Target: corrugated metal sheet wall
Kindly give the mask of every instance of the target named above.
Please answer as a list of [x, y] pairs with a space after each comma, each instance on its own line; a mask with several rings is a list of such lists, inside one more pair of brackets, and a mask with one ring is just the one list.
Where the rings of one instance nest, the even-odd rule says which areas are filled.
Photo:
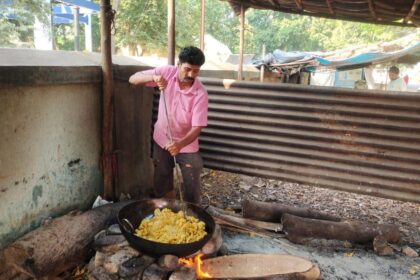
[[202, 78], [210, 96], [209, 115], [209, 124], [200, 137], [201, 151], [206, 167], [238, 173], [267, 177], [336, 189], [410, 201], [420, 202], [420, 95], [404, 93], [371, 92], [321, 87], [310, 87], [282, 84], [267, 84], [248, 82], [236, 82], [228, 88], [224, 87], [223, 80], [218, 79]]

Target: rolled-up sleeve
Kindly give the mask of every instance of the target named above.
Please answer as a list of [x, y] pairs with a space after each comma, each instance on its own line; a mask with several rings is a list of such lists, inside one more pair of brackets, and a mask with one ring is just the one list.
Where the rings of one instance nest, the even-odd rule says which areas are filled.
[[[167, 70], [167, 66], [163, 66], [159, 67], [156, 67], [156, 68], [143, 71], [141, 73], [145, 75], [160, 75], [167, 79], [166, 74], [168, 72]], [[154, 82], [149, 82], [145, 84], [145, 86], [150, 87], [155, 87], [158, 85]]]

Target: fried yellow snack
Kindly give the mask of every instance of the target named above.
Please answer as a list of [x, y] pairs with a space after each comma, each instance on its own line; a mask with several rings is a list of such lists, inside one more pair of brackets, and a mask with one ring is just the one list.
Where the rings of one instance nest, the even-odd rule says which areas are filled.
[[175, 213], [170, 209], [166, 208], [162, 209], [156, 209], [154, 212], [154, 217], [150, 219], [144, 219], [135, 231], [135, 235], [136, 235], [145, 239], [162, 243], [179, 244], [190, 243], [201, 239], [208, 234], [205, 230], [205, 223], [194, 217], [188, 216], [182, 211]]

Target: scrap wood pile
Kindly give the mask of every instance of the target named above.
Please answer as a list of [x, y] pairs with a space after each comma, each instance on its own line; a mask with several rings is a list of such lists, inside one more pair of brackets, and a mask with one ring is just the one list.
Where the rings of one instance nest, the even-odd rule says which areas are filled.
[[386, 255], [394, 252], [390, 245], [400, 242], [400, 231], [395, 225], [387, 224], [376, 224], [342, 219], [341, 217], [305, 208], [284, 205], [277, 203], [260, 202], [251, 200], [244, 200], [242, 206], [242, 217], [234, 213], [226, 211], [216, 207], [209, 206], [208, 210], [213, 216], [217, 222], [223, 226], [235, 229], [241, 231], [251, 232], [257, 235], [267, 236], [276, 238], [281, 237], [285, 237], [293, 242], [298, 242], [303, 239], [308, 238], [334, 239], [364, 244], [371, 244], [378, 255]]

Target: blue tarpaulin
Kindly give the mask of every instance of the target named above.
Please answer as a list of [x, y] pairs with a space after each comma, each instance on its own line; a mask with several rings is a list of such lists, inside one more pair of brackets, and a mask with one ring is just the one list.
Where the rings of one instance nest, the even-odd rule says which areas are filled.
[[327, 60], [323, 58], [321, 59], [315, 58], [319, 61], [320, 65], [327, 66], [333, 66], [339, 69], [350, 69], [359, 68], [367, 65], [383, 63], [389, 61], [396, 61], [400, 60], [400, 63], [409, 63], [414, 64], [420, 62], [420, 42], [417, 43], [407, 48], [397, 51], [389, 53], [373, 52], [365, 53], [354, 56], [346, 59], [338, 60]]
[[376, 52], [370, 52], [364, 53], [343, 59], [327, 59], [321, 55], [308, 52], [286, 52], [278, 49], [267, 55], [262, 60], [256, 60], [252, 63], [259, 68], [262, 65], [266, 65], [270, 67], [278, 68], [299, 67], [311, 72], [315, 70], [315, 67], [320, 66], [332, 67], [341, 70], [354, 69], [363, 67], [374, 64], [384, 63], [390, 61], [394, 61], [397, 63], [403, 63], [414, 64], [420, 62], [420, 40], [411, 46], [401, 50], [388, 53]]
[[96, 3], [85, 0], [55, 0], [58, 2], [69, 5], [87, 9], [95, 12], [99, 12], [100, 10], [100, 6], [97, 4]]
[[[81, 15], [79, 16], [79, 20], [81, 23], [88, 24], [88, 19], [86, 14], [98, 13], [100, 10], [100, 6], [96, 3], [85, 0], [56, 0], [63, 4], [53, 5], [52, 11], [53, 13], [53, 23], [58, 24], [72, 24], [74, 19], [73, 10], [71, 6], [76, 6], [81, 8]], [[2, 0], [1, 4], [11, 8], [5, 16], [9, 19], [17, 19], [12, 9], [13, 5], [13, 0]]]

